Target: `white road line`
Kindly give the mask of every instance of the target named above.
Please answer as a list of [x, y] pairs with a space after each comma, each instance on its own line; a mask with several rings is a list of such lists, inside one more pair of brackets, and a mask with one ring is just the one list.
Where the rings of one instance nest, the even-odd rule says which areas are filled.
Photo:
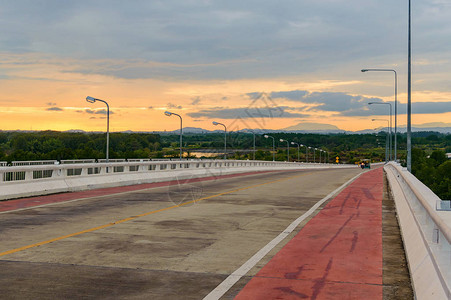
[[[159, 187], [154, 187], [136, 190], [127, 191], [109, 194], [98, 195], [75, 199], [69, 200], [65, 200], [57, 202], [48, 203], [40, 205], [33, 206], [22, 208], [0, 212], [0, 214], [4, 214], [11, 213], [38, 208], [57, 205], [62, 205], [68, 203], [81, 201], [94, 199], [99, 198], [105, 198], [111, 196], [118, 196], [126, 194], [141, 192], [147, 190], [163, 188], [167, 188], [169, 186], [157, 186]], [[13, 201], [17, 199], [11, 199]], [[88, 191], [90, 190], [85, 190]], [[4, 200], [7, 201], [9, 200]]]
[[204, 300], [215, 300], [221, 297], [237, 282], [244, 276], [263, 258], [276, 246], [284, 239], [302, 222], [314, 212], [315, 212], [317, 208], [330, 198], [339, 192], [356, 179], [363, 173], [360, 173], [351, 179], [319, 201], [306, 212], [291, 223], [287, 228], [255, 254], [247, 261], [230, 275], [204, 298]]

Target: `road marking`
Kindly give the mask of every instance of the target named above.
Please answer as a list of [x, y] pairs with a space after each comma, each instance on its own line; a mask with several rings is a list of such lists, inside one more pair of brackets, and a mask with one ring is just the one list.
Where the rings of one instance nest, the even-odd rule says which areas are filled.
[[317, 208], [330, 198], [336, 194], [360, 176], [363, 172], [352, 178], [341, 186], [330, 193], [325, 197], [319, 201], [306, 212], [291, 223], [287, 228], [255, 254], [251, 258], [238, 268], [204, 298], [204, 300], [215, 300], [221, 297], [237, 282], [244, 276], [262, 259], [275, 247], [284, 239], [302, 222], [314, 212], [315, 212]]
[[[11, 210], [4, 211], [0, 212], [0, 214], [4, 214], [22, 211], [32, 209], [45, 207], [50, 206], [59, 205], [68, 203], [81, 201], [85, 200], [89, 200], [97, 198], [102, 198], [110, 196], [113, 196], [137, 192], [143, 190], [137, 190], [135, 191], [128, 191], [116, 193], [100, 195], [86, 197], [78, 198], [80, 199], [67, 200], [59, 202], [48, 203], [40, 205], [33, 206], [22, 208]], [[164, 188], [162, 187], [153, 187], [155, 188], [151, 188], [149, 189]]]
[[[177, 179], [177, 184], [174, 179], [174, 183], [171, 185], [172, 181], [162, 182], [148, 183], [151, 184], [162, 184], [169, 183], [165, 185], [150, 187], [140, 189], [121, 192], [115, 192], [107, 194], [100, 195], [88, 196], [70, 200], [65, 200], [57, 202], [47, 203], [39, 205], [26, 207], [22, 208], [3, 211], [0, 211], [0, 214], [4, 214], [16, 212], [26, 210], [56, 205], [87, 200], [106, 197], [114, 195], [120, 195], [132, 193], [136, 193], [148, 190], [163, 188], [166, 188], [171, 186], [180, 184]], [[291, 172], [291, 170], [280, 170], [278, 171], [259, 171], [243, 173], [234, 174], [219, 175], [215, 176], [194, 178], [194, 182], [202, 182], [211, 180], [211, 178], [223, 179], [227, 179], [231, 175], [232, 175], [232, 178], [241, 176], [254, 175], [271, 172]], [[186, 184], [191, 183], [191, 179], [185, 180], [184, 178], [182, 184]], [[49, 196], [51, 195], [43, 195], [43, 197]], [[17, 199], [12, 199], [12, 201], [19, 200]], [[81, 192], [86, 192], [85, 190]]]
[[129, 221], [142, 217], [157, 213], [176, 208], [190, 204], [217, 197], [261, 186], [274, 183], [288, 180], [308, 175], [311, 172], [303, 172], [303, 174], [288, 177], [259, 184], [249, 186], [228, 191], [209, 196], [204, 197], [187, 202], [156, 210], [119, 220], [115, 222], [110, 223], [99, 226], [74, 233], [58, 237], [48, 240], [25, 246], [3, 252], [0, 252], [0, 257], [3, 256], [23, 251], [32, 248], [48, 244], [54, 242], [58, 241], [83, 234], [106, 228]]

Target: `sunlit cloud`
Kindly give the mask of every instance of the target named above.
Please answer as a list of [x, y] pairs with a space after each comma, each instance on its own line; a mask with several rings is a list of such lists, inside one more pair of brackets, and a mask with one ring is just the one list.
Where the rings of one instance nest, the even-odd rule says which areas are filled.
[[[169, 109], [179, 110], [184, 116], [184, 125], [194, 122], [199, 126], [211, 127], [211, 118], [233, 122], [235, 118], [248, 121], [260, 118], [265, 120], [264, 126], [276, 128], [287, 127], [301, 121], [318, 122], [331, 121], [341, 128], [365, 128], [370, 115], [388, 115], [387, 105], [367, 106], [370, 100], [393, 104], [393, 79], [387, 74], [362, 75], [360, 71], [363, 67], [397, 68], [399, 77], [398, 111], [401, 116], [405, 111], [407, 74], [405, 40], [406, 3], [385, 0], [364, 2], [358, 0], [265, 2], [251, 0], [244, 5], [231, 1], [159, 1], [136, 2], [132, 5], [118, 1], [47, 1], [46, 7], [36, 1], [4, 1], [1, 6], [2, 49], [0, 53], [1, 81], [0, 110], [4, 128], [30, 128], [32, 124], [44, 129], [103, 129], [106, 110], [102, 105], [87, 106], [85, 99], [88, 94], [108, 101], [112, 114], [111, 127], [116, 130], [166, 130], [174, 122], [168, 122], [162, 111]], [[417, 2], [413, 7], [415, 30], [412, 107], [415, 119], [429, 122], [449, 120], [451, 92], [449, 83], [451, 64], [449, 21], [451, 17], [451, 7], [441, 0]]]
[[276, 108], [216, 108], [197, 111], [199, 112], [188, 113], [189, 116], [193, 118], [198, 118], [202, 117], [209, 118], [232, 119], [236, 119], [240, 118], [243, 119], [264, 118], [268, 118], [272, 119], [277, 118], [302, 118], [310, 116], [306, 114], [297, 113], [288, 111], [289, 107], [278, 107]]

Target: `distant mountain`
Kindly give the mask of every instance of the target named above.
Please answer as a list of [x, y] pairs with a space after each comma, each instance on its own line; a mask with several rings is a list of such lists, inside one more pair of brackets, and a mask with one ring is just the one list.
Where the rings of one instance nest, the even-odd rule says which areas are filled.
[[346, 132], [334, 125], [321, 123], [315, 123], [303, 122], [296, 125], [281, 129], [279, 130], [282, 131], [292, 132], [307, 133], [341, 133]]
[[[194, 127], [184, 127], [183, 130], [184, 133], [204, 133], [210, 131], [205, 129]], [[175, 131], [178, 132], [179, 132], [179, 130]]]
[[[184, 127], [183, 129], [183, 133], [194, 133], [196, 134], [209, 133], [214, 131], [207, 130], [202, 128], [192, 127]], [[168, 134], [179, 134], [180, 130], [178, 128], [177, 130], [170, 131], [166, 131], [163, 133]]]
[[[451, 133], [451, 123], [437, 122], [432, 122], [434, 123], [414, 124], [413, 124], [411, 128], [412, 132], [423, 132], [427, 131], [436, 132], [447, 134], [447, 133]], [[357, 131], [353, 131], [355, 132], [350, 131], [347, 133], [365, 134], [369, 133], [373, 133], [381, 131], [386, 131], [388, 127], [379, 127], [375, 129], [368, 129]], [[403, 126], [398, 126], [397, 131], [397, 132], [402, 133], [408, 132], [407, 131], [406, 125], [401, 125]]]
[[[411, 127], [412, 132], [421, 132], [430, 131], [442, 133], [451, 133], [451, 127], [418, 127], [414, 125]], [[407, 132], [407, 128], [405, 127], [398, 127], [397, 131], [402, 133]]]
[[411, 125], [414, 127], [419, 128], [447, 128], [451, 127], [451, 123], [437, 122], [430, 122], [432, 123], [427, 123]]
[[299, 123], [296, 125], [281, 129], [281, 130], [288, 131], [308, 131], [312, 130], [315, 131], [334, 130], [340, 130], [337, 126], [329, 124], [317, 123], [311, 123], [305, 122], [303, 123]]
[[[257, 134], [284, 132], [303, 133], [321, 133], [325, 134], [332, 133], [365, 134], [370, 134], [387, 130], [386, 127], [379, 127], [375, 129], [367, 129], [356, 131], [346, 131], [341, 129], [334, 125], [321, 123], [302, 122], [295, 125], [280, 129], [251, 129]], [[412, 132], [431, 131], [442, 133], [451, 133], [451, 123], [439, 122], [433, 122], [429, 123], [417, 124], [412, 125]], [[210, 133], [217, 133], [224, 131], [221, 129], [211, 130], [195, 127], [183, 127], [183, 133], [199, 134]], [[179, 130], [159, 132], [135, 131], [127, 130], [122, 133], [149, 133], [172, 134], [179, 134]], [[407, 131], [405, 125], [398, 126], [398, 133], [404, 133]], [[82, 130], [74, 129], [65, 131], [72, 133], [89, 133]], [[242, 130], [238, 130], [238, 132], [248, 132], [252, 130], [244, 129]], [[24, 132], [33, 132], [31, 131], [21, 131]], [[88, 132], [92, 134], [97, 132]]]
[[64, 132], [71, 133], [85, 133], [85, 132], [84, 130], [76, 129], [70, 129], [72, 130], [68, 130]]

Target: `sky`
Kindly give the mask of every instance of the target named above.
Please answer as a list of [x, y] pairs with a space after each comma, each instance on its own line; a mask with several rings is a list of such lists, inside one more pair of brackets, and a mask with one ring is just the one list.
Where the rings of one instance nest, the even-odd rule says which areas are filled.
[[[106, 126], [106, 105], [100, 102], [89, 103], [84, 99], [89, 96], [107, 101], [109, 105], [111, 131], [161, 131], [178, 129], [180, 125], [178, 117], [163, 115], [166, 110], [182, 115], [184, 127], [199, 127], [210, 130], [216, 129], [212, 121], [222, 122], [231, 130], [247, 128], [280, 129], [302, 123], [330, 124], [345, 130], [361, 130], [383, 126], [386, 122], [371, 119], [389, 119], [389, 105], [367, 105], [368, 102], [394, 103], [394, 72], [360, 72], [365, 68], [396, 69], [398, 76], [398, 126], [405, 126], [407, 95], [407, 32], [408, 0], [287, 0], [279, 1], [147, 0], [92, 0], [66, 1], [0, 0], [0, 130], [68, 130], [103, 131]], [[451, 0], [412, 0], [412, 124], [451, 123]]]

